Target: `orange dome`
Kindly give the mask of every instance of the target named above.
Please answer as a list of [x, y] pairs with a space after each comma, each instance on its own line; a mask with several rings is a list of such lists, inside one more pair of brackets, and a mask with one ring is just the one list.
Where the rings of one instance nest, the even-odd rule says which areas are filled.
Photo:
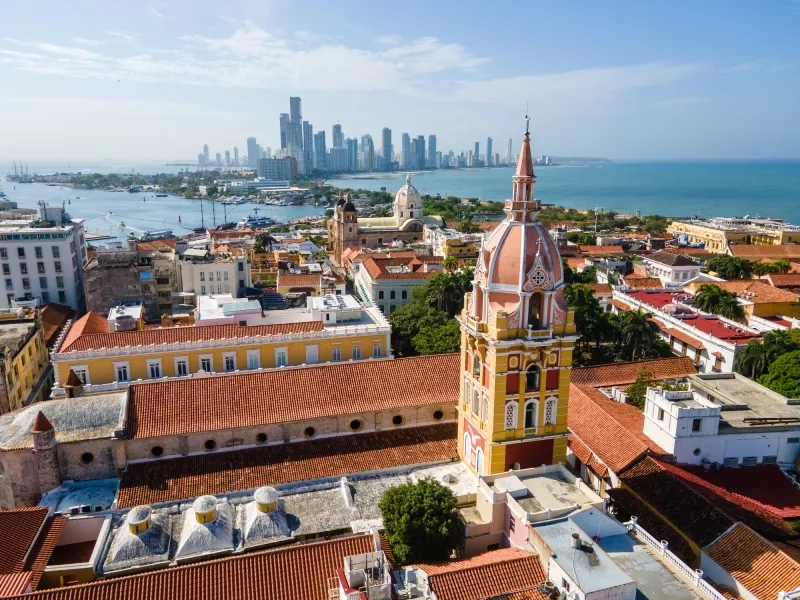
[[[530, 147], [530, 136], [526, 129], [513, 183], [513, 196], [505, 204], [506, 220], [500, 223], [486, 238], [480, 253], [475, 279], [475, 287], [470, 309], [472, 315], [487, 321], [494, 312], [503, 311], [509, 315], [509, 327], [537, 326], [544, 327], [560, 321], [566, 306], [563, 300], [563, 267], [558, 247], [543, 224], [535, 216], [542, 206], [533, 196], [535, 178]], [[535, 299], [535, 308], [529, 304], [531, 298]], [[535, 320], [529, 317], [536, 313]]]

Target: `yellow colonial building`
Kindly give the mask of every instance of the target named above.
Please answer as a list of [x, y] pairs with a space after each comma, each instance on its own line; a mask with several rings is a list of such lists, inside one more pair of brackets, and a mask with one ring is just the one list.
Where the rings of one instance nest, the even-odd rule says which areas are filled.
[[33, 402], [43, 399], [49, 390], [50, 379], [52, 374], [48, 362], [48, 353], [42, 323], [38, 313], [27, 318], [22, 309], [11, 308], [0, 312], [0, 414], [15, 410]]
[[459, 452], [461, 459], [477, 473], [483, 475], [565, 462], [568, 436], [567, 421], [572, 354], [577, 338], [573, 311], [565, 304], [563, 270], [558, 248], [537, 216], [542, 206], [532, 195], [535, 181], [528, 132], [526, 131], [513, 184], [513, 196], [505, 205], [506, 219], [487, 236], [480, 253], [472, 292], [467, 294], [460, 319], [462, 336], [461, 361], [461, 397], [459, 405]]
[[90, 312], [74, 324], [51, 356], [55, 370], [56, 384], [52, 396], [70, 395], [70, 370], [80, 379], [84, 394], [101, 393], [125, 387], [132, 381], [200, 376], [210, 373], [240, 372], [303, 365], [383, 358], [390, 356], [390, 326], [378, 309], [362, 306], [351, 297], [329, 296], [315, 299], [314, 308], [268, 311], [267, 317], [276, 321], [267, 325], [219, 324], [145, 328], [141, 331], [109, 331], [108, 319]]
[[746, 217], [717, 217], [706, 220], [680, 221], [673, 221], [668, 228], [668, 232], [675, 235], [685, 235], [689, 243], [696, 244], [702, 243], [711, 252], [723, 254], [729, 252], [732, 245], [780, 245], [800, 243], [800, 226], [791, 225], [779, 219], [763, 218], [744, 216]]

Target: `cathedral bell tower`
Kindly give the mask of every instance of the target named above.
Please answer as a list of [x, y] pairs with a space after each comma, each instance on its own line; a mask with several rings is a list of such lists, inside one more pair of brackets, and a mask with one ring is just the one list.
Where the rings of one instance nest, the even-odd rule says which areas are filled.
[[340, 196], [334, 208], [333, 218], [329, 219], [327, 225], [328, 232], [327, 245], [327, 250], [337, 265], [341, 265], [341, 257], [345, 249], [359, 247], [357, 211], [349, 196], [340, 191]]
[[472, 292], [465, 295], [465, 306], [459, 318], [461, 326], [461, 398], [459, 404], [459, 456], [476, 473], [484, 475], [566, 461], [567, 415], [573, 347], [577, 339], [573, 312], [566, 304], [563, 293], [563, 266], [557, 246], [537, 216], [542, 206], [533, 194], [535, 181], [528, 128], [527, 125], [513, 183], [512, 199], [505, 201], [506, 218], [485, 239], [480, 252]]

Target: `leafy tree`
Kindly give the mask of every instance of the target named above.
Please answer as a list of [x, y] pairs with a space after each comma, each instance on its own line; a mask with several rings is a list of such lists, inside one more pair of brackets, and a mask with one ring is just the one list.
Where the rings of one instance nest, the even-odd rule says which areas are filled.
[[593, 234], [584, 233], [576, 232], [567, 232], [567, 241], [580, 245], [596, 245], [597, 240], [597, 236]]
[[759, 383], [778, 393], [791, 399], [796, 398], [800, 398], [800, 350], [796, 350], [782, 355], [778, 359], [771, 363], [766, 374], [762, 375], [759, 379]]
[[656, 340], [659, 339], [657, 325], [650, 320], [650, 315], [639, 310], [635, 311], [624, 311], [618, 318], [618, 338], [617, 342], [620, 354], [627, 360], [636, 360], [637, 354], [642, 348], [657, 347]]
[[756, 275], [763, 276], [772, 273], [787, 273], [791, 268], [790, 263], [784, 259], [779, 259], [772, 262], [757, 262], [752, 265], [753, 273]]
[[750, 340], [747, 345], [736, 354], [734, 367], [737, 372], [756, 380], [767, 371], [770, 365], [781, 356], [789, 352], [800, 350], [800, 330], [793, 329], [788, 331], [774, 331], [766, 333], [761, 341], [757, 340]]
[[653, 373], [647, 370], [639, 371], [635, 382], [629, 385], [626, 391], [630, 399], [630, 403], [632, 404], [641, 410], [643, 410], [645, 405], [646, 393], [648, 387], [653, 387], [655, 381], [653, 377]]
[[389, 212], [387, 208], [385, 207], [381, 207], [375, 212], [375, 216], [378, 217], [387, 217], [389, 216]]
[[469, 218], [460, 222], [457, 228], [459, 232], [466, 234], [470, 234], [479, 233], [481, 230], [481, 228]]
[[387, 539], [394, 555], [400, 564], [442, 561], [447, 559], [455, 552], [460, 552], [464, 541], [464, 524], [457, 510], [457, 499], [453, 491], [431, 478], [425, 478], [415, 483], [410, 482], [386, 489], [379, 504]]
[[727, 279], [745, 279], [749, 278], [753, 272], [753, 267], [751, 263], [743, 259], [727, 255], [719, 255], [712, 258], [707, 261], [706, 265], [709, 271], [716, 272], [718, 276]]
[[460, 351], [461, 336], [460, 327], [457, 320], [451, 319], [444, 325], [433, 327], [430, 326], [421, 328], [418, 334], [412, 338], [412, 346], [417, 354], [424, 355], [450, 353], [454, 353]]
[[451, 255], [449, 255], [442, 261], [442, 265], [445, 270], [452, 273], [454, 271], [458, 268], [458, 259]]
[[[392, 326], [392, 344], [395, 354], [399, 356], [412, 356], [417, 354], [412, 341], [422, 329], [442, 327], [447, 324], [449, 317], [446, 313], [442, 312], [431, 306], [425, 300], [416, 299], [411, 302], [402, 306], [391, 314], [389, 320]], [[414, 290], [416, 296], [418, 291]]]
[[573, 271], [573, 275], [572, 278], [575, 283], [596, 283], [597, 279], [596, 275], [597, 269], [595, 266], [590, 266], [585, 268], [581, 272]]
[[272, 250], [273, 244], [277, 243], [277, 240], [268, 232], [262, 232], [257, 235], [255, 241], [255, 246], [256, 250], [262, 252], [267, 251], [271, 252]]
[[717, 314], [727, 318], [734, 319], [741, 318], [743, 314], [743, 310], [737, 299], [735, 294], [724, 290], [715, 284], [705, 284], [700, 286], [695, 295], [695, 305], [700, 309], [707, 312]]

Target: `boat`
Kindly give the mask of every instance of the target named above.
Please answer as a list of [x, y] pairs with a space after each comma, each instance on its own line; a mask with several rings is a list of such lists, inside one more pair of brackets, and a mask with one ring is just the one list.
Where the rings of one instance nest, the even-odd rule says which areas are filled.
[[110, 209], [108, 213], [109, 215], [113, 215], [113, 213]]
[[276, 222], [272, 219], [267, 217], [257, 217], [249, 216], [241, 220], [237, 225], [237, 229], [242, 229], [250, 227], [265, 227], [273, 224]]
[[155, 197], [168, 197], [168, 194], [166, 193], [159, 193], [155, 194]]
[[120, 228], [124, 228], [125, 226], [125, 225], [124, 221], [120, 221], [119, 226]]
[[173, 231], [169, 229], [162, 230], [149, 230], [144, 232], [141, 239], [150, 240], [166, 239], [169, 238], [174, 237]]

